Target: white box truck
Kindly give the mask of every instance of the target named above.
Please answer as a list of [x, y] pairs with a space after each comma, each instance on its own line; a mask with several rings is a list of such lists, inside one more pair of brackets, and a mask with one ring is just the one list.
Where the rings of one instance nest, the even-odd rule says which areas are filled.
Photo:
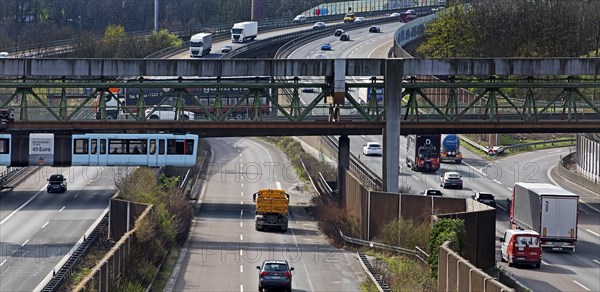
[[574, 252], [577, 239], [578, 207], [578, 202], [579, 196], [564, 189], [547, 183], [519, 183], [514, 184], [510, 214], [510, 221], [513, 229], [530, 229], [539, 233], [541, 241], [542, 248], [557, 250], [570, 250]]
[[212, 33], [197, 33], [199, 34], [192, 35], [190, 39], [190, 45], [189, 49], [190, 57], [201, 57], [210, 53], [212, 46]]
[[253, 40], [257, 37], [258, 29], [258, 23], [254, 21], [247, 21], [245, 22], [235, 23], [231, 30], [231, 39], [233, 43], [238, 42], [243, 43], [247, 40]]

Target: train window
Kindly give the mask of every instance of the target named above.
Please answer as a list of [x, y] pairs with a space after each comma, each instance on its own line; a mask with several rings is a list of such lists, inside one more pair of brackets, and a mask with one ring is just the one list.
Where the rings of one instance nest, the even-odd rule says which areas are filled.
[[100, 154], [106, 154], [106, 139], [100, 139]]
[[109, 139], [109, 148], [110, 154], [125, 154], [126, 145], [126, 141], [125, 140], [117, 139]]
[[185, 145], [186, 148], [185, 151], [186, 154], [193, 154], [194, 152], [194, 140], [191, 139], [187, 139]]
[[150, 149], [149, 154], [155, 154], [156, 152], [156, 141], [155, 139], [151, 139], [150, 142]]
[[159, 142], [159, 153], [160, 155], [164, 155], [165, 153], [165, 141], [164, 139], [160, 139]]
[[89, 140], [87, 139], [75, 139], [74, 144], [74, 154], [88, 154], [88, 146]]
[[182, 140], [178, 140], [170, 139], [168, 140], [167, 141], [167, 154], [172, 154], [181, 155], [192, 154], [194, 153], [193, 148], [194, 150], [194, 140], [190, 139]]
[[128, 149], [130, 154], [146, 154], [147, 145], [146, 140], [128, 140]]
[[90, 153], [93, 154], [97, 154], [97, 139], [92, 139], [91, 142], [91, 146]]
[[10, 140], [6, 138], [2, 138], [4, 139], [0, 139], [0, 154], [9, 154], [9, 142]]

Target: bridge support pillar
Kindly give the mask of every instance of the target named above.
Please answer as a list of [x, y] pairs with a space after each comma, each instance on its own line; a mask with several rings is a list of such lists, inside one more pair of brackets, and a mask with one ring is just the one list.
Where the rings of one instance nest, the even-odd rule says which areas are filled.
[[399, 153], [401, 117], [402, 83], [403, 70], [401, 62], [389, 62], [393, 59], [387, 59], [385, 65], [385, 87], [384, 91], [385, 119], [386, 123], [383, 135], [383, 191], [395, 193], [399, 192]]
[[348, 135], [344, 135], [339, 137], [338, 146], [339, 144], [338, 151], [338, 171], [337, 188], [337, 192], [344, 203], [345, 201], [344, 196], [346, 196], [345, 191], [345, 178], [346, 172], [349, 168], [350, 162], [350, 141]]

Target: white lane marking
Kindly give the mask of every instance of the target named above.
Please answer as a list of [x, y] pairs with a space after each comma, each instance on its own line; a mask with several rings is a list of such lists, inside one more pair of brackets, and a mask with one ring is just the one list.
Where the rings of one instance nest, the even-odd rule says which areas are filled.
[[243, 205], [243, 201], [240, 201], [240, 204]]
[[598, 264], [600, 264], [600, 261], [594, 259], [593, 261], [597, 263]]
[[508, 190], [512, 192], [513, 190], [513, 188], [509, 187], [507, 187]]
[[502, 210], [506, 212], [507, 212], [509, 211], [500, 205], [496, 205], [496, 207], [501, 209]]
[[580, 283], [575, 280], [573, 280], [573, 282], [583, 288], [588, 291], [592, 291], [590, 289]]
[[585, 230], [589, 232], [590, 233], [591, 233], [597, 237], [600, 237], [600, 234], [597, 233], [591, 230], [586, 228]]
[[244, 235], [240, 234], [240, 241], [243, 241], [243, 236]]
[[586, 214], [590, 214], [590, 213], [581, 208], [579, 209], [581, 213], [582, 212]]
[[243, 222], [240, 222], [240, 227], [243, 227]]
[[77, 198], [79, 194], [80, 193], [76, 193], [74, 196], [74, 198]]
[[241, 183], [241, 188], [243, 188], [243, 183]]
[[49, 223], [49, 221], [45, 223], [41, 228], [42, 229], [46, 227]]
[[241, 192], [241, 196], [243, 196], [243, 192]]
[[240, 249], [240, 256], [243, 256], [243, 250]]
[[244, 291], [243, 286], [244, 285], [240, 285], [240, 292], [243, 292]]
[[58, 212], [62, 212], [66, 207], [67, 206], [63, 206]]
[[28, 243], [29, 241], [29, 239], [28, 239], [20, 246], [22, 247]]
[[4, 260], [1, 264], [0, 262], [0, 267], [6, 263], [7, 261], [8, 260]]
[[[292, 228], [288, 230], [290, 230], [292, 234], [296, 247], [297, 248], [299, 249], [299, 247], [297, 239], [293, 228]], [[314, 288], [311, 280], [309, 276], [308, 278], [307, 278], [310, 290], [308, 291], [316, 291]], [[306, 275], [309, 275], [308, 270], [305, 263], [303, 265]], [[296, 220], [292, 218], [292, 213], [290, 213], [288, 217], [294, 221]]]
[[276, 187], [277, 189], [281, 189], [281, 184], [278, 180], [276, 183]]
[[492, 180], [498, 184], [503, 184], [501, 182], [495, 179]]
[[243, 265], [240, 265], [240, 273], [243, 273]]
[[23, 204], [13, 211], [1, 221], [0, 222], [0, 226], [10, 219], [15, 214], [22, 209], [28, 204], [36, 198], [46, 187], [47, 186], [43, 186], [37, 193], [28, 200], [25, 202]]
[[541, 261], [541, 262], [546, 265], [552, 265], [550, 263], [544, 260]]
[[481, 174], [482, 175], [486, 176], [486, 175], [482, 170], [478, 169], [467, 163], [463, 160], [462, 163], [466, 165], [475, 171]]
[[412, 177], [419, 181], [420, 181], [420, 179], [414, 175], [411, 175]]
[[244, 210], [242, 208], [240, 216], [241, 218], [243, 216], [243, 212]]

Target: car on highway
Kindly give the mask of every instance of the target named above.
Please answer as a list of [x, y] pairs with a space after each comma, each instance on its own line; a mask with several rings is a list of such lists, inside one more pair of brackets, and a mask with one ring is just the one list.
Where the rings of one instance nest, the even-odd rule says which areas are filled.
[[471, 197], [475, 200], [479, 202], [487, 205], [491, 207], [496, 208], [496, 204], [495, 197], [493, 194], [486, 192], [477, 192]]
[[330, 44], [328, 43], [323, 43], [322, 45], [321, 43], [320, 49], [323, 50], [330, 50], [332, 49]]
[[452, 187], [454, 188], [463, 189], [463, 182], [461, 176], [458, 172], [445, 172], [441, 177], [440, 185], [444, 188], [448, 188]]
[[314, 57], [314, 59], [327, 59], [326, 55], [324, 54], [315, 54]]
[[230, 45], [223, 45], [222, 49], [221, 50], [222, 53], [227, 53], [232, 51], [233, 47]]
[[298, 15], [293, 19], [293, 23], [303, 23], [307, 21], [306, 16], [302, 15]]
[[426, 196], [443, 196], [443, 194], [440, 190], [436, 189], [427, 189], [422, 192], [421, 191], [421, 195]]
[[345, 23], [350, 23], [355, 21], [356, 17], [354, 13], [347, 13], [344, 18], [343, 21]]
[[255, 266], [259, 271], [258, 276], [259, 278], [258, 291], [263, 291], [263, 289], [282, 288], [289, 292], [293, 291], [292, 290], [292, 271], [295, 269], [289, 265], [288, 261], [284, 260], [265, 260], [261, 266]]
[[307, 88], [302, 88], [302, 90], [301, 91], [305, 93], [315, 93], [316, 91], [316, 89], [314, 88], [310, 88], [311, 87]]
[[344, 30], [342, 29], [336, 29], [334, 33], [334, 36], [341, 36], [344, 32]]
[[317, 30], [324, 29], [326, 26], [324, 22], [317, 22], [313, 25], [312, 29], [315, 30]]
[[391, 17], [399, 17], [400, 15], [400, 13], [396, 12], [392, 13], [388, 16]]
[[380, 27], [376, 26], [371, 26], [369, 29], [369, 33], [379, 33], [381, 32]]
[[0, 58], [7, 58], [9, 57], [9, 53], [7, 52], [0, 52]]
[[364, 22], [366, 21], [366, 18], [364, 17], [357, 17], [354, 21], [355, 23]]
[[347, 33], [343, 33], [340, 37], [340, 41], [350, 41], [350, 35]]
[[61, 174], [53, 174], [46, 180], [48, 181], [47, 190], [48, 193], [55, 192], [66, 192], [67, 188], [67, 181], [65, 177]]
[[366, 157], [367, 156], [373, 155], [382, 156], [382, 148], [379, 142], [367, 142], [367, 144], [363, 145], [363, 153]]

